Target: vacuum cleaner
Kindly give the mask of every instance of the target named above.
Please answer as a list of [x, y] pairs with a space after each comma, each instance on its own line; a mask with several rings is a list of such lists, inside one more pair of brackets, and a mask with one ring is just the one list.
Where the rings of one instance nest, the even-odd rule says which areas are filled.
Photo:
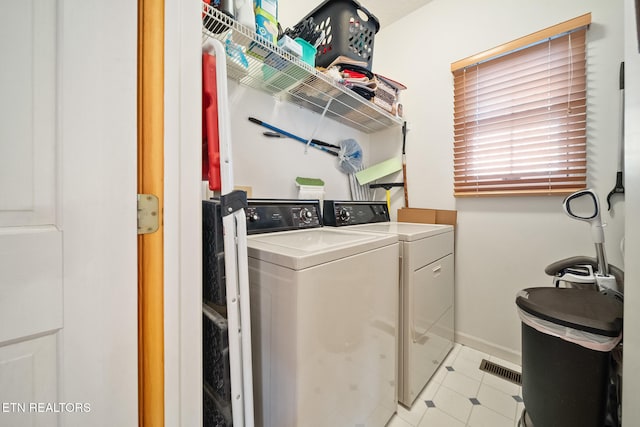
[[589, 222], [596, 251], [596, 257], [577, 256], [558, 261], [548, 266], [544, 271], [553, 277], [553, 287], [539, 287], [523, 289], [516, 297], [516, 303], [522, 323], [522, 392], [524, 407], [518, 426], [525, 427], [621, 427], [621, 388], [624, 272], [620, 269], [607, 263], [604, 247], [604, 238], [598, 197], [592, 189], [585, 189], [572, 194], [563, 201], [563, 209], [570, 218]]

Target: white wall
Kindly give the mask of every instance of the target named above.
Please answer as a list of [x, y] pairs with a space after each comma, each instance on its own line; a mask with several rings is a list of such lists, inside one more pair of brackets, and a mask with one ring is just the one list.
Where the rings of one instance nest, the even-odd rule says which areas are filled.
[[625, 290], [624, 372], [623, 387], [623, 411], [624, 427], [640, 426], [640, 407], [637, 403], [637, 398], [640, 394], [640, 378], [637, 374], [640, 370], [640, 331], [637, 327], [640, 323], [640, 291], [637, 286], [640, 278], [640, 266], [637, 261], [640, 257], [640, 224], [637, 219], [640, 214], [640, 122], [638, 118], [640, 114], [640, 57], [636, 29], [634, 0], [625, 0], [625, 68], [626, 74], [625, 95], [626, 99], [625, 142], [625, 197], [627, 221], [625, 231], [625, 257], [628, 261], [626, 265], [625, 278], [628, 285]]
[[[396, 79], [409, 87], [401, 98], [410, 131], [407, 138], [407, 163], [410, 206], [459, 210], [456, 243], [456, 329], [460, 341], [515, 361], [520, 357], [520, 324], [514, 302], [517, 291], [528, 286], [549, 285], [551, 280], [543, 272], [544, 267], [555, 260], [574, 255], [595, 255], [587, 224], [568, 219], [561, 211], [562, 197], [534, 197], [455, 199], [452, 195], [452, 83], [450, 64], [455, 61], [591, 11], [593, 24], [588, 32], [588, 94], [588, 154], [589, 168], [588, 185], [596, 190], [604, 206], [603, 221], [607, 223], [606, 246], [609, 262], [622, 267], [622, 257], [619, 247], [624, 225], [624, 199], [616, 197], [612, 213], [606, 212], [606, 196], [615, 183], [619, 121], [618, 69], [623, 57], [623, 1], [574, 0], [559, 2], [551, 0], [524, 0], [516, 2], [505, 0], [433, 0], [418, 11], [380, 31], [375, 40], [374, 71]], [[399, 153], [400, 145], [380, 145], [377, 134], [372, 139], [372, 162]], [[395, 197], [395, 206], [401, 207], [402, 197]]]
[[234, 170], [234, 179], [237, 186], [252, 186], [252, 196], [263, 198], [297, 198], [296, 176], [324, 179], [325, 183], [325, 198], [338, 199], [350, 199], [348, 176], [337, 169], [337, 158], [312, 147], [307, 148], [303, 143], [289, 138], [269, 138], [262, 135], [266, 128], [249, 122], [247, 118], [252, 116], [295, 135], [305, 138], [310, 138], [316, 129], [315, 138], [330, 143], [337, 143], [343, 139], [352, 138], [356, 139], [362, 147], [365, 160], [368, 156], [369, 136], [337, 122], [286, 102], [278, 101], [271, 96], [243, 86], [230, 82], [229, 92], [232, 127]]

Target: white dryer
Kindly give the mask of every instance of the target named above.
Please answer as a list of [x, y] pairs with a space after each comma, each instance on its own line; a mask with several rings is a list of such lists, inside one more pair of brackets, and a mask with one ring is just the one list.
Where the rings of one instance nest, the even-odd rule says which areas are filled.
[[249, 200], [247, 212], [249, 275], [251, 297], [253, 365], [256, 425], [268, 427], [325, 426], [384, 426], [397, 409], [396, 378], [398, 326], [397, 260], [399, 249], [396, 236], [340, 230], [322, 226], [318, 202], [258, 200]]
[[373, 232], [397, 236], [400, 242], [400, 273], [399, 278], [400, 288], [400, 331], [398, 377], [398, 401], [409, 408], [452, 348], [454, 341], [454, 242], [453, 226], [448, 225], [390, 222], [386, 202], [328, 201], [324, 203], [324, 221], [327, 226], [349, 226], [349, 230]]

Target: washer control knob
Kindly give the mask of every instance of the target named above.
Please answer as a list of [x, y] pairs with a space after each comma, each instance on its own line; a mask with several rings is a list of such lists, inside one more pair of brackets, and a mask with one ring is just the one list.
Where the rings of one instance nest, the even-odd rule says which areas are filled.
[[302, 208], [300, 211], [299, 216], [301, 220], [305, 223], [309, 223], [312, 220], [313, 216], [312, 212], [308, 209], [306, 208]]
[[259, 220], [260, 218], [257, 212], [249, 212], [248, 214], [248, 218], [250, 222], [255, 222]]
[[350, 218], [351, 218], [351, 214], [347, 209], [343, 208], [338, 212], [338, 217], [341, 221], [345, 222], [349, 222]]

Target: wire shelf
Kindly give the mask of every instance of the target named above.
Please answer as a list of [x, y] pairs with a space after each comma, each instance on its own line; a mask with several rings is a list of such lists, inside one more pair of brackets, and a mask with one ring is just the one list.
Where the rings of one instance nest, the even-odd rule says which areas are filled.
[[268, 93], [277, 98], [319, 113], [326, 111], [326, 116], [363, 132], [370, 133], [402, 124], [402, 120], [386, 111], [347, 88], [335, 83], [332, 79], [273, 44], [267, 41], [225, 14], [203, 2], [203, 15], [202, 44], [212, 37], [224, 43], [227, 54], [227, 76], [243, 85]]

